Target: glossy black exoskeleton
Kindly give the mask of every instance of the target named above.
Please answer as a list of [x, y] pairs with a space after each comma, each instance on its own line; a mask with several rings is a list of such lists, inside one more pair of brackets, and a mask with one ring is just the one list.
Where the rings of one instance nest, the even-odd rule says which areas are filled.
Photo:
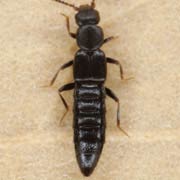
[[52, 86], [60, 71], [68, 67], [73, 66], [74, 82], [69, 84], [65, 85], [59, 89], [59, 94], [62, 101], [67, 110], [62, 119], [68, 111], [68, 106], [65, 100], [61, 94], [61, 92], [74, 89], [74, 121], [73, 125], [74, 131], [74, 141], [77, 160], [80, 168], [82, 172], [85, 176], [89, 176], [93, 171], [98, 161], [103, 148], [103, 145], [105, 141], [105, 131], [106, 125], [105, 114], [106, 110], [105, 105], [105, 100], [106, 94], [117, 102], [117, 124], [119, 128], [123, 131], [120, 127], [119, 106], [119, 100], [117, 96], [109, 89], [103, 86], [106, 80], [107, 70], [107, 63], [115, 64], [119, 66], [120, 70], [121, 79], [123, 79], [123, 70], [121, 64], [117, 61], [113, 59], [106, 57], [104, 52], [100, 48], [103, 44], [114, 38], [111, 37], [104, 39], [103, 29], [97, 25], [100, 21], [100, 17], [98, 12], [95, 8], [95, 0], [91, 1], [91, 5], [84, 5], [77, 7], [73, 5], [63, 1], [59, 0], [54, 0], [58, 2], [74, 8], [78, 12], [75, 17], [77, 25], [79, 26], [77, 33], [72, 33], [70, 30], [69, 19], [66, 15], [62, 14], [66, 19], [67, 27], [69, 35], [73, 38], [75, 38], [80, 49], [77, 52], [74, 59], [68, 62], [59, 68], [57, 72], [49, 85]]

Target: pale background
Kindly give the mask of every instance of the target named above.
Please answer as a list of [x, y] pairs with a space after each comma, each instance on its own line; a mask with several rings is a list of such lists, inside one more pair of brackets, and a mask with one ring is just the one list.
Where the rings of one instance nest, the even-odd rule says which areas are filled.
[[[59, 127], [59, 120], [65, 110], [58, 96], [57, 89], [64, 84], [72, 81], [72, 70], [66, 70], [60, 75], [53, 88], [45, 89], [40, 86], [48, 84], [50, 80], [60, 65], [73, 58], [74, 54], [77, 49], [75, 41], [68, 36], [64, 18], [59, 14], [62, 12], [70, 16], [73, 32], [76, 28], [73, 17], [75, 13], [72, 9], [48, 0], [0, 0], [0, 7], [0, 180], [79, 180], [84, 179], [101, 180], [180, 180], [180, 174], [180, 0], [97, 0], [97, 8], [100, 12], [102, 20], [100, 24], [104, 29], [106, 36], [116, 35], [120, 37], [108, 43], [103, 48], [107, 55], [121, 61], [124, 67], [126, 77], [132, 76], [136, 79], [126, 82], [120, 82], [118, 68], [113, 65], [108, 67], [108, 75], [107, 86], [112, 88], [121, 100], [121, 126], [130, 134], [129, 139], [116, 129], [116, 104], [107, 97], [107, 130], [106, 143], [100, 160], [91, 178], [84, 178], [81, 174], [76, 162], [72, 140], [72, 113], [70, 112], [65, 119], [63, 127]], [[72, 108], [72, 91], [63, 94]], [[77, 0], [77, 5], [87, 1]], [[67, 2], [76, 2], [72, 0]]]

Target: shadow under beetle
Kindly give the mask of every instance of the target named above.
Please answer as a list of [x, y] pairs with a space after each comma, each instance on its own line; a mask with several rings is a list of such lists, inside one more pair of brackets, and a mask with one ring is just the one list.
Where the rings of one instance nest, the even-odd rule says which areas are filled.
[[95, 8], [95, 0], [92, 0], [91, 5], [82, 5], [79, 7], [60, 0], [54, 0], [63, 4], [71, 7], [78, 11], [75, 17], [76, 22], [79, 27], [76, 33], [71, 33], [70, 28], [69, 17], [63, 14], [62, 15], [66, 18], [66, 22], [67, 28], [69, 34], [72, 38], [76, 39], [78, 45], [80, 49], [76, 53], [74, 59], [61, 66], [51, 81], [50, 86], [53, 85], [60, 71], [73, 65], [74, 82], [69, 84], [65, 85], [59, 89], [59, 94], [62, 101], [66, 109], [66, 111], [62, 118], [62, 120], [68, 111], [68, 106], [64, 98], [61, 94], [62, 92], [74, 89], [74, 118], [73, 122], [74, 134], [74, 140], [76, 156], [78, 163], [82, 173], [86, 176], [90, 176], [96, 166], [102, 151], [105, 140], [105, 132], [106, 124], [105, 115], [106, 111], [105, 102], [106, 95], [112, 98], [117, 104], [117, 125], [120, 130], [127, 135], [125, 131], [120, 128], [120, 116], [119, 111], [120, 105], [118, 97], [108, 88], [103, 86], [106, 80], [107, 70], [107, 63], [118, 65], [120, 69], [120, 73], [121, 79], [124, 79], [122, 66], [118, 61], [108, 57], [106, 57], [104, 52], [99, 48], [104, 44], [108, 42], [115, 37], [104, 38], [103, 29], [97, 25], [100, 20], [99, 12]]

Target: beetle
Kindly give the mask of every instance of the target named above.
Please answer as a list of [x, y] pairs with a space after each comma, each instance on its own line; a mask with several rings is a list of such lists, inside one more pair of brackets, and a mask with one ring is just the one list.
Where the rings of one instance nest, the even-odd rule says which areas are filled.
[[73, 110], [74, 114], [73, 124], [74, 132], [74, 141], [76, 157], [78, 163], [81, 171], [86, 176], [90, 176], [96, 166], [102, 151], [105, 140], [106, 119], [105, 118], [106, 111], [105, 100], [106, 96], [108, 96], [114, 100], [117, 104], [117, 126], [124, 134], [128, 135], [120, 126], [120, 103], [118, 98], [111, 89], [104, 86], [107, 74], [107, 63], [113, 64], [119, 66], [121, 79], [125, 80], [122, 66], [119, 61], [106, 57], [105, 53], [100, 49], [102, 45], [115, 38], [112, 36], [104, 39], [103, 29], [98, 24], [100, 20], [99, 12], [95, 8], [95, 0], [92, 0], [90, 5], [86, 4], [78, 7], [74, 5], [61, 0], [53, 0], [70, 7], [77, 11], [75, 18], [78, 28], [76, 33], [72, 33], [70, 29], [70, 24], [69, 17], [63, 14], [62, 14], [66, 19], [66, 24], [69, 35], [76, 40], [79, 49], [76, 53], [74, 59], [69, 61], [60, 67], [52, 79], [49, 86], [53, 85], [60, 71], [72, 66], [73, 70], [74, 82], [62, 86], [58, 91], [61, 99], [66, 109], [66, 111], [61, 120], [62, 121], [69, 109], [68, 105], [61, 93], [65, 91], [72, 90], [74, 89], [74, 106]]

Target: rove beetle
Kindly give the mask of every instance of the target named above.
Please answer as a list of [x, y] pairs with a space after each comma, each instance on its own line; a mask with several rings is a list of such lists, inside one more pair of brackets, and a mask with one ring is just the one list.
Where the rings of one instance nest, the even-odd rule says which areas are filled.
[[68, 106], [64, 98], [61, 94], [63, 91], [74, 90], [74, 109], [73, 107], [74, 115], [73, 125], [74, 131], [74, 140], [76, 156], [78, 163], [82, 173], [86, 176], [90, 176], [96, 166], [102, 151], [105, 140], [105, 132], [106, 124], [105, 115], [106, 111], [105, 102], [106, 95], [113, 99], [117, 104], [117, 126], [124, 134], [128, 135], [124, 130], [120, 128], [120, 103], [118, 98], [112, 91], [112, 90], [104, 86], [106, 78], [107, 72], [107, 63], [118, 65], [120, 69], [120, 76], [122, 80], [124, 80], [123, 71], [121, 64], [116, 60], [105, 56], [105, 53], [99, 48], [104, 44], [115, 38], [113, 37], [104, 38], [103, 29], [97, 25], [100, 20], [99, 12], [95, 8], [95, 0], [92, 0], [91, 5], [82, 5], [79, 7], [61, 0], [53, 0], [75, 9], [77, 12], [75, 19], [78, 26], [78, 29], [76, 33], [71, 33], [70, 28], [69, 17], [63, 14], [62, 14], [66, 19], [66, 24], [69, 35], [76, 40], [78, 45], [80, 49], [76, 53], [74, 59], [61, 66], [51, 81], [50, 86], [53, 85], [60, 71], [68, 67], [73, 66], [74, 82], [63, 86], [59, 89], [59, 94], [62, 101], [66, 109], [66, 111], [63, 116], [61, 120], [62, 120], [68, 111]]

